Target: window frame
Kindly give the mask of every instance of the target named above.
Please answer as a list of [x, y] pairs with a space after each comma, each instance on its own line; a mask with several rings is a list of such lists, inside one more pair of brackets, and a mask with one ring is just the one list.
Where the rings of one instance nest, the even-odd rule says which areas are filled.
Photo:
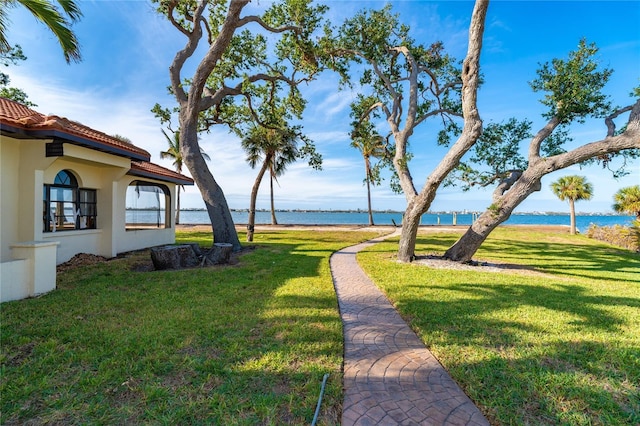
[[[148, 230], [169, 229], [173, 227], [171, 212], [171, 207], [173, 202], [170, 188], [165, 184], [140, 179], [131, 181], [128, 186], [125, 195], [125, 231], [131, 231]], [[158, 197], [162, 194], [162, 202], [158, 199], [159, 205], [155, 208], [144, 207], [142, 208], [137, 208], [129, 204], [129, 190], [134, 189], [140, 197], [139, 192], [155, 193]], [[138, 220], [136, 216], [136, 212], [146, 212], [150, 213], [147, 217], [151, 214], [155, 214], [156, 220]], [[154, 191], [144, 191], [144, 187], [152, 187], [157, 189]]]
[[[44, 184], [43, 191], [43, 232], [48, 233], [90, 229], [97, 229], [97, 190], [79, 187], [77, 179], [71, 171], [65, 169], [60, 171], [56, 176], [53, 184]], [[70, 209], [71, 215], [64, 213]], [[74, 220], [67, 220], [70, 216]], [[58, 214], [60, 210], [63, 214]]]

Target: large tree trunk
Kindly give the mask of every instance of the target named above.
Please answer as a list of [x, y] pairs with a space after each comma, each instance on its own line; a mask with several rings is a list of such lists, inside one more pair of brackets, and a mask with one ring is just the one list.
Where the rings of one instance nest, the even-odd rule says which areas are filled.
[[[598, 156], [604, 156], [627, 149], [640, 148], [640, 100], [637, 100], [633, 106], [624, 108], [605, 120], [609, 129], [607, 135], [604, 139], [583, 145], [571, 151], [554, 156], [545, 158], [535, 155], [530, 157], [529, 167], [514, 181], [513, 186], [500, 189], [505, 192], [500, 196], [494, 196], [494, 201], [491, 207], [481, 215], [460, 239], [444, 253], [444, 257], [451, 260], [464, 262], [469, 261], [489, 235], [498, 225], [507, 220], [515, 208], [532, 193], [539, 190], [542, 177], [550, 173]], [[621, 134], [615, 136], [615, 127], [610, 124], [611, 117], [617, 117], [621, 111], [631, 111], [625, 131]]]
[[180, 112], [181, 131], [180, 135], [181, 151], [184, 163], [190, 172], [201, 194], [211, 222], [214, 243], [227, 243], [232, 244], [234, 252], [242, 249], [228, 205], [222, 189], [217, 183], [210, 171], [201, 153], [197, 138], [197, 113], [193, 115], [194, 119], [190, 118], [188, 108], [183, 107]]
[[401, 236], [399, 243], [398, 256], [398, 260], [402, 262], [411, 262], [415, 257], [414, 251], [415, 249], [417, 234], [419, 228], [421, 217], [423, 213], [421, 210], [416, 208], [416, 204], [410, 202], [407, 207], [403, 216]]
[[260, 184], [267, 169], [268, 165], [268, 157], [266, 158], [254, 182], [252, 189], [250, 200], [250, 206], [248, 214], [247, 231], [246, 238], [247, 242], [252, 242], [254, 233], [255, 224], [256, 204], [257, 196]]
[[181, 74], [183, 66], [196, 50], [203, 34], [201, 22], [202, 13], [206, 8], [207, 2], [198, 3], [193, 12], [193, 19], [196, 23], [190, 33], [185, 33], [188, 39], [184, 48], [177, 53], [169, 69], [172, 89], [180, 107], [179, 116], [180, 130], [180, 148], [184, 163], [190, 172], [201, 194], [210, 219], [213, 233], [214, 243], [230, 243], [236, 252], [242, 248], [223, 192], [211, 173], [201, 153], [198, 141], [198, 120], [200, 112], [208, 107], [203, 101], [202, 95], [208, 78], [233, 37], [242, 10], [249, 0], [237, 0], [230, 3], [227, 15], [215, 39], [194, 73], [188, 95], [185, 91]]
[[484, 212], [477, 219], [460, 239], [444, 253], [444, 258], [451, 260], [462, 262], [466, 262], [470, 261], [479, 248], [494, 229], [509, 218], [515, 208], [532, 193], [541, 189], [540, 177], [536, 177], [534, 173], [524, 173], [507, 193], [502, 196], [495, 199], [493, 204]]
[[[413, 182], [404, 160], [404, 148], [397, 149], [394, 164], [398, 173], [403, 190], [407, 199], [407, 207], [404, 218], [397, 258], [402, 262], [411, 262], [415, 257], [415, 244], [421, 216], [428, 210], [435, 197], [437, 189], [445, 178], [458, 163], [462, 157], [476, 142], [482, 132], [482, 122], [477, 107], [477, 91], [480, 79], [480, 57], [486, 14], [488, 7], [488, 1], [478, 0], [475, 4], [469, 30], [469, 42], [467, 54], [463, 63], [462, 78], [462, 106], [464, 121], [464, 126], [460, 136], [427, 179], [421, 192], [417, 194], [413, 186]], [[405, 148], [407, 140], [413, 129], [409, 133], [405, 131], [401, 138], [396, 137], [396, 145], [399, 139]]]

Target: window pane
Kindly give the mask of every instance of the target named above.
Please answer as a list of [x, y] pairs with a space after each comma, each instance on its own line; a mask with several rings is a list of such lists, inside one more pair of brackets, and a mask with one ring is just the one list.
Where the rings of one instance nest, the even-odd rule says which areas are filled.
[[79, 201], [82, 203], [95, 203], [96, 201], [96, 191], [94, 190], [90, 190], [80, 189], [79, 194]]
[[51, 201], [59, 201], [74, 202], [74, 197], [75, 191], [69, 188], [51, 187]]
[[166, 220], [166, 206], [169, 200], [166, 194], [170, 191], [163, 186], [148, 182], [137, 181], [130, 184], [127, 189], [126, 198], [126, 223], [127, 229], [154, 228], [163, 228], [167, 227]]

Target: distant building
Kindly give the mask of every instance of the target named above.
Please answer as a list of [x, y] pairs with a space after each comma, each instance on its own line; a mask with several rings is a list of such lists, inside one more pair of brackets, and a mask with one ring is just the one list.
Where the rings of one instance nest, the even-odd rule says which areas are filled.
[[113, 258], [119, 253], [175, 242], [174, 218], [176, 185], [194, 185], [191, 178], [150, 162], [150, 153], [121, 138], [110, 136], [76, 122], [56, 116], [46, 116], [16, 102], [0, 97], [0, 302], [15, 300], [47, 292], [55, 288], [56, 266], [81, 252]]

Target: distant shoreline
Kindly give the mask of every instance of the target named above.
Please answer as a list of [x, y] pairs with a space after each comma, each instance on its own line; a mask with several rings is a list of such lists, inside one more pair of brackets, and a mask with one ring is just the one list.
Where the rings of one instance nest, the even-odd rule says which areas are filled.
[[[329, 214], [334, 213], [338, 214], [351, 213], [368, 213], [368, 211], [363, 209], [345, 210], [301, 209], [276, 209], [274, 213], [325, 213]], [[548, 211], [546, 212], [534, 211], [532, 212], [515, 212], [511, 214], [512, 216], [521, 215], [530, 215], [569, 216], [569, 212], [560, 212]], [[443, 215], [455, 213], [460, 214], [465, 214], [482, 213], [482, 211], [464, 210], [449, 210], [445, 211], [427, 211], [424, 215]], [[627, 216], [623, 214], [612, 212], [576, 212], [576, 216]], [[404, 214], [404, 211], [394, 210], [372, 210], [372, 214]], [[182, 208], [179, 212], [206, 212], [205, 208]], [[249, 209], [230, 209], [231, 212], [246, 213]], [[266, 213], [270, 213], [271, 209], [256, 209], [256, 212]], [[145, 209], [137, 209], [140, 210], [147, 210]]]

